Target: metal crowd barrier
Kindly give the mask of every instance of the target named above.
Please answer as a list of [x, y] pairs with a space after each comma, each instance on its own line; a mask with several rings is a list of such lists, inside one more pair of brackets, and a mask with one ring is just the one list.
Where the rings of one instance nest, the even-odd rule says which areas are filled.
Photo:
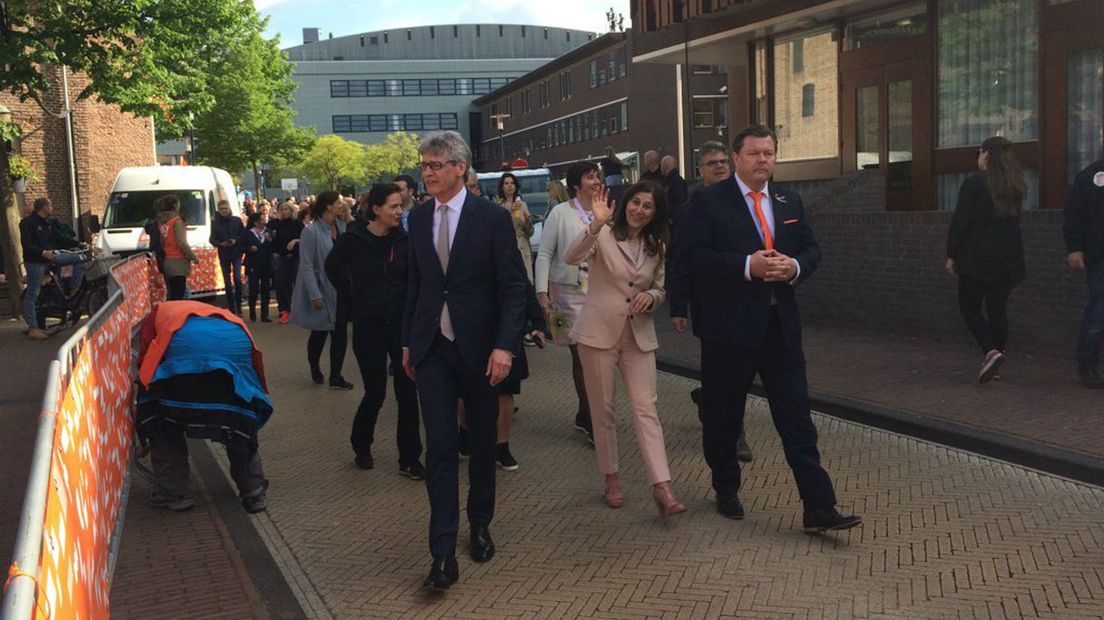
[[[50, 365], [12, 562], [5, 580], [0, 620], [28, 620], [32, 618], [108, 617], [108, 592], [118, 552], [133, 463], [133, 380], [136, 375], [135, 337], [141, 321], [164, 295], [149, 254], [138, 254], [112, 267], [108, 302], [67, 340]], [[103, 429], [95, 436], [87, 436], [77, 450], [77, 436], [102, 419], [118, 422], [115, 429]], [[118, 456], [122, 452], [125, 462], [96, 463], [92, 476], [81, 457]], [[94, 355], [126, 368], [111, 368], [109, 364], [93, 364]], [[111, 515], [96, 514], [99, 507], [115, 507]], [[119, 479], [111, 479], [112, 472], [120, 473]], [[110, 533], [101, 531], [106, 523]]]

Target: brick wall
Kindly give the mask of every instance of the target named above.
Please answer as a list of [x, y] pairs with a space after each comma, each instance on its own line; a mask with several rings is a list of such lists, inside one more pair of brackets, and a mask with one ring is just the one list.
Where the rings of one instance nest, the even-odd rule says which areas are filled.
[[[73, 127], [80, 212], [102, 214], [110, 188], [119, 169], [126, 166], [147, 166], [155, 163], [151, 120], [127, 114], [94, 98], [76, 102], [75, 97], [88, 83], [86, 76], [69, 74], [69, 88], [73, 111]], [[34, 101], [21, 102], [7, 93], [1, 93], [0, 101], [13, 111], [13, 119], [24, 130], [17, 151], [32, 161], [42, 176], [40, 181], [28, 183], [25, 198], [28, 202], [42, 195], [49, 196], [54, 204], [56, 217], [65, 222], [71, 222], [73, 210], [64, 120], [48, 114]], [[44, 105], [51, 113], [63, 110], [61, 68], [52, 67], [44, 70], [51, 78], [54, 88], [43, 96]]]
[[[946, 234], [952, 214], [947, 212], [873, 213], [818, 213], [814, 203], [808, 201], [811, 222], [825, 257], [817, 273], [800, 288], [802, 315], [809, 322], [847, 323], [890, 333], [913, 334], [971, 341], [957, 309], [957, 284], [943, 269], [946, 258]], [[1067, 270], [1061, 232], [1062, 212], [1049, 210], [1025, 212], [1023, 226], [1028, 279], [1015, 289], [1010, 300], [1010, 327], [1009, 348], [1031, 351], [1046, 348], [1072, 353], [1085, 297], [1083, 275]]]

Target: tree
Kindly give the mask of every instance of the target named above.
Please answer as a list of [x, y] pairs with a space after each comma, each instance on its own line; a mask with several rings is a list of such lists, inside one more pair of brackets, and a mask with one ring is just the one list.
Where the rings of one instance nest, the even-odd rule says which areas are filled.
[[316, 184], [336, 190], [342, 180], [355, 182], [363, 179], [366, 174], [366, 164], [363, 145], [346, 140], [336, 135], [327, 135], [319, 138], [300, 163], [300, 170]]
[[[160, 127], [185, 128], [191, 115], [202, 113], [214, 103], [206, 88], [210, 76], [208, 59], [259, 20], [252, 3], [244, 0], [136, 0], [124, 2], [105, 2], [101, 0], [67, 0], [63, 2], [35, 2], [0, 0], [0, 58], [4, 64], [0, 76], [0, 92], [9, 92], [24, 102], [31, 100], [42, 106], [42, 95], [52, 88], [48, 75], [39, 69], [45, 65], [59, 65], [87, 75], [90, 82], [77, 96], [79, 100], [94, 96], [137, 116], [153, 117]], [[0, 205], [5, 210], [3, 247], [13, 311], [17, 314], [20, 294], [18, 230], [10, 225], [19, 218], [10, 186], [7, 141], [18, 131], [9, 122], [0, 128]]]
[[278, 38], [266, 39], [262, 35], [267, 19], [257, 23], [257, 28], [240, 36], [219, 52], [211, 67], [213, 73], [208, 91], [214, 100], [214, 105], [195, 119], [194, 137], [198, 142], [197, 153], [200, 162], [233, 171], [252, 170], [255, 186], [260, 190], [260, 171], [262, 163], [282, 164], [300, 159], [315, 140], [314, 129], [297, 128], [293, 122], [292, 95], [297, 85], [291, 78], [293, 68], [279, 48]]
[[400, 131], [389, 133], [383, 142], [367, 146], [365, 149], [366, 175], [368, 179], [378, 179], [384, 176], [394, 176], [412, 168], [420, 161], [418, 150], [418, 139], [417, 135]]

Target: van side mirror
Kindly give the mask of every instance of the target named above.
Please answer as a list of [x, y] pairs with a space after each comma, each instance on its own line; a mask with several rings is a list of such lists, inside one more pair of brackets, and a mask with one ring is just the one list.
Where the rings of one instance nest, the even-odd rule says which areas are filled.
[[100, 220], [98, 215], [93, 214], [88, 217], [88, 228], [91, 233], [99, 233], [101, 230], [101, 225]]

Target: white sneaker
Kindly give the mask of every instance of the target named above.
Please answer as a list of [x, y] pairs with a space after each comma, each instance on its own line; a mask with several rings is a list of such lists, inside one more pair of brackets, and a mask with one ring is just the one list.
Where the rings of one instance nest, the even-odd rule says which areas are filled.
[[993, 379], [998, 374], [1004, 359], [1003, 353], [999, 350], [993, 349], [986, 356], [980, 371], [978, 379], [979, 383], [986, 383]]

